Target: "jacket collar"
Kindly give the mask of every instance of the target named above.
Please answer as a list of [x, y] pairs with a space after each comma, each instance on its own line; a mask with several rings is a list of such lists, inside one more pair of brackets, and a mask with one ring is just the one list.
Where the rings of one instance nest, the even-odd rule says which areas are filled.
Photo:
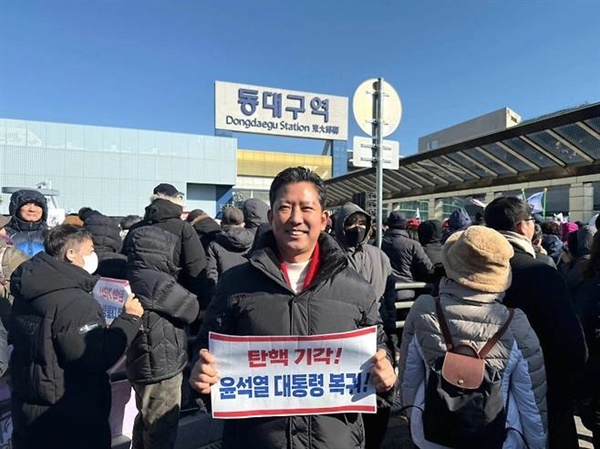
[[[281, 269], [281, 263], [275, 240], [273, 233], [270, 230], [258, 237], [256, 248], [249, 256], [250, 263], [269, 277], [288, 289], [290, 288]], [[343, 251], [334, 238], [323, 232], [322, 232], [318, 240], [320, 251], [319, 269], [313, 280], [307, 288], [320, 283], [324, 280], [329, 278], [346, 267], [348, 265], [348, 261]]]
[[462, 302], [474, 304], [486, 304], [496, 302], [502, 302], [505, 294], [504, 292], [498, 293], [488, 293], [474, 290], [459, 284], [453, 280], [445, 277], [441, 279], [439, 287], [440, 296], [448, 296], [459, 302]]
[[509, 231], [499, 231], [509, 242], [512, 245], [525, 252], [534, 258], [536, 257], [534, 248], [530, 240], [526, 237], [522, 235], [515, 232]]

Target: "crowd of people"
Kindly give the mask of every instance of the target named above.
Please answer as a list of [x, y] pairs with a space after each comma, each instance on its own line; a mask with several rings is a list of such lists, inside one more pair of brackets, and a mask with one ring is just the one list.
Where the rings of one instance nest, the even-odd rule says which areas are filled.
[[[225, 420], [222, 448], [381, 448], [393, 403], [398, 400], [410, 421], [411, 439], [419, 449], [482, 447], [571, 449], [579, 447], [574, 418], [576, 413], [593, 433], [594, 446], [600, 448], [600, 239], [596, 224], [560, 223], [535, 215], [528, 204], [515, 197], [498, 197], [473, 217], [459, 208], [446, 221], [414, 219], [394, 210], [377, 230], [370, 215], [354, 203], [346, 203], [329, 216], [325, 184], [312, 170], [293, 166], [279, 173], [272, 182], [268, 204], [252, 198], [239, 207], [225, 206], [219, 222], [200, 209], [184, 214], [184, 194], [171, 184], [157, 184], [143, 216], [131, 215], [119, 220], [85, 206], [51, 230], [47, 225], [48, 208], [45, 197], [35, 190], [21, 190], [11, 195], [10, 216], [0, 218], [0, 376], [8, 369], [10, 378], [14, 449], [61, 448], [110, 448], [111, 436], [108, 420], [111, 401], [109, 369], [124, 357], [125, 372], [133, 388], [138, 412], [133, 428], [132, 449], [174, 448], [181, 409], [201, 405], [219, 379], [218, 360], [208, 350], [209, 331], [232, 335], [317, 335], [377, 326], [377, 349], [372, 358], [371, 379], [377, 394], [377, 413], [304, 415]], [[503, 429], [497, 447], [486, 434], [469, 432], [443, 415], [434, 397], [447, 392], [446, 378], [451, 369], [463, 369], [465, 354], [485, 368], [476, 387], [489, 386], [499, 398], [495, 414], [487, 407], [484, 414]], [[102, 308], [91, 293], [99, 277], [128, 280], [133, 293], [126, 299], [122, 313], [107, 326]], [[431, 284], [430, 295], [399, 286], [417, 281]], [[407, 316], [397, 314], [396, 302], [415, 300]], [[383, 232], [381, 250], [373, 245], [374, 232]], [[188, 336], [196, 335], [196, 344], [187, 347]], [[404, 329], [396, 329], [397, 320], [405, 321]], [[446, 395], [446, 404], [458, 400]]]

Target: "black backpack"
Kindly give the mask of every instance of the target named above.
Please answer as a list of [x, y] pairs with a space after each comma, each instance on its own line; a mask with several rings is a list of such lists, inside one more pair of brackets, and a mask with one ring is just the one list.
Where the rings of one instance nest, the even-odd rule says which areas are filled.
[[507, 329], [514, 315], [514, 309], [509, 309], [509, 318], [493, 337], [488, 341], [478, 353], [472, 346], [464, 344], [454, 346], [438, 297], [436, 301], [436, 312], [447, 350], [446, 354], [437, 358], [429, 369], [429, 375], [425, 392], [425, 405], [422, 416], [425, 440], [455, 449], [501, 449], [506, 438], [506, 413], [501, 388], [501, 374], [484, 362], [485, 358]]

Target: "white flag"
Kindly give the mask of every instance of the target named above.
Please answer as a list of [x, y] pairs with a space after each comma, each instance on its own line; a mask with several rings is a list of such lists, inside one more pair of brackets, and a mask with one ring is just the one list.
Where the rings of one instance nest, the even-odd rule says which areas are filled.
[[546, 192], [543, 191], [535, 193], [527, 198], [527, 203], [531, 206], [532, 210], [532, 213], [540, 213], [544, 212], [543, 201], [544, 193]]

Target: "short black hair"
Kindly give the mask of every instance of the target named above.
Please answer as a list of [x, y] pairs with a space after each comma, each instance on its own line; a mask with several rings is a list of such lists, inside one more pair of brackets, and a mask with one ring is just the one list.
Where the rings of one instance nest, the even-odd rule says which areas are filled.
[[322, 179], [313, 171], [305, 167], [297, 166], [299, 167], [289, 167], [282, 171], [274, 178], [270, 187], [269, 198], [271, 208], [273, 208], [277, 195], [282, 187], [292, 183], [307, 182], [313, 183], [318, 193], [319, 202], [323, 209], [325, 209], [326, 197], [326, 187]]
[[518, 223], [530, 217], [532, 210], [529, 204], [515, 197], [500, 197], [495, 199], [486, 206], [484, 213], [484, 220], [487, 226], [498, 231], [516, 231]]
[[92, 234], [80, 227], [66, 224], [68, 225], [59, 225], [50, 230], [46, 236], [44, 243], [45, 252], [52, 257], [59, 260], [64, 260], [67, 251], [79, 245], [87, 240], [92, 240]]

